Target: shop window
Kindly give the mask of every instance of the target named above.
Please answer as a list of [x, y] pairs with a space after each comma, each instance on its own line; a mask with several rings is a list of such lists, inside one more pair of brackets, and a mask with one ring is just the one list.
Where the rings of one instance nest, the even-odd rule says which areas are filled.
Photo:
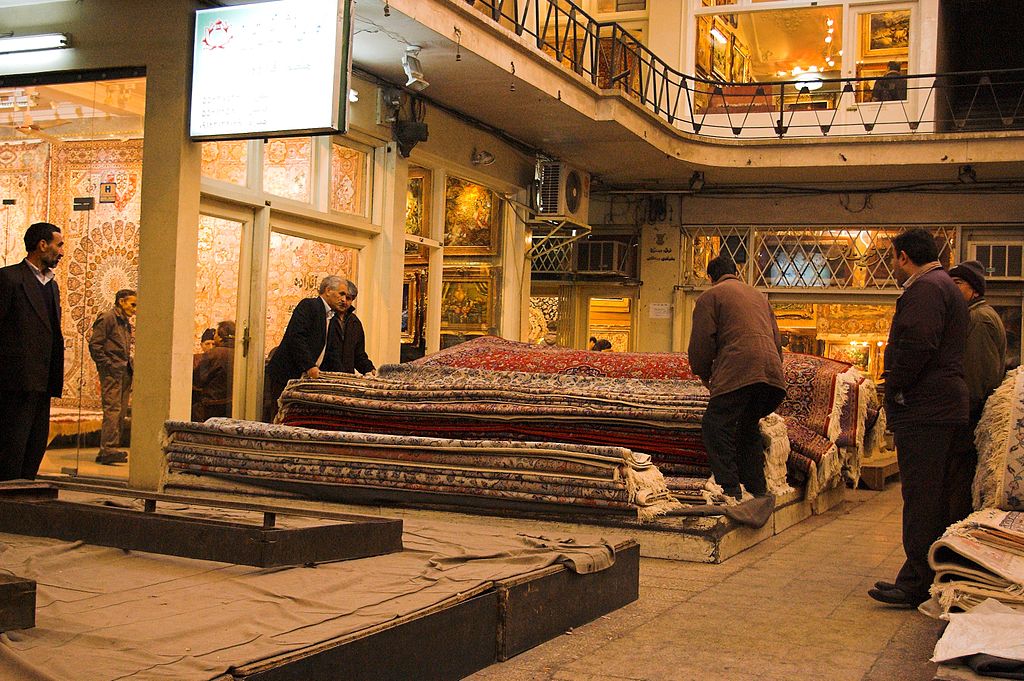
[[331, 143], [329, 208], [333, 211], [366, 216], [368, 191], [367, 182], [367, 170], [369, 154], [364, 151], [335, 143]]
[[202, 143], [201, 148], [202, 161], [201, 166], [202, 176], [208, 178], [239, 186], [247, 186], [248, 141], [213, 141]]
[[748, 262], [748, 230], [740, 228], [718, 227], [709, 227], [696, 230], [691, 238], [692, 249], [689, 272], [686, 278], [691, 285], [708, 284], [706, 269], [711, 259], [724, 252], [728, 254], [736, 264], [740, 278], [745, 280], [747, 276]]
[[856, 77], [867, 79], [857, 82], [857, 101], [902, 101], [907, 99], [908, 83], [906, 79], [910, 49], [911, 9], [864, 12], [857, 15], [857, 48]]
[[441, 347], [448, 347], [481, 335], [498, 333], [499, 326], [500, 246], [501, 202], [497, 194], [487, 187], [464, 179], [450, 176], [445, 179], [444, 260], [441, 300]]
[[605, 340], [610, 342], [612, 351], [627, 352], [631, 350], [632, 344], [632, 298], [618, 298], [590, 297], [588, 304], [588, 338], [595, 337], [598, 341]]
[[355, 249], [273, 231], [271, 235], [268, 263], [265, 340], [265, 348], [269, 352], [280, 343], [294, 307], [303, 298], [318, 296], [319, 283], [325, 276], [336, 275], [355, 281], [357, 269], [357, 253]]
[[876, 304], [855, 304], [834, 302], [818, 303], [791, 303], [772, 300], [772, 305], [783, 339], [783, 350], [827, 357], [855, 365], [876, 381], [880, 378], [883, 369], [882, 362], [895, 305], [890, 303]]
[[[426, 319], [428, 302], [429, 262], [429, 247], [414, 240], [406, 240], [405, 245], [405, 264], [403, 284], [403, 301], [401, 325], [401, 362], [411, 361], [423, 356], [426, 351]], [[410, 236], [432, 238], [431, 217], [432, 175], [429, 170], [419, 167], [410, 167], [407, 185], [405, 227], [405, 233]]]
[[264, 145], [263, 172], [263, 190], [270, 194], [306, 203], [311, 202], [312, 153], [313, 146], [311, 137], [275, 139], [267, 141]]
[[[696, 17], [695, 73], [698, 77], [727, 84], [718, 93], [713, 86], [699, 85], [694, 95], [694, 108], [697, 113], [754, 112], [778, 111], [780, 97], [790, 110], [811, 110], [836, 108], [841, 90], [837, 83], [823, 83], [824, 79], [837, 78], [841, 75], [842, 39], [842, 6], [775, 10], [734, 14], [701, 15]], [[771, 83], [779, 81], [801, 81], [798, 86], [756, 88], [749, 83]]]
[[[46, 220], [62, 229], [65, 256], [54, 270], [61, 293], [62, 330], [65, 342], [64, 395], [52, 403], [49, 448], [39, 471], [43, 474], [84, 474], [127, 478], [127, 465], [100, 465], [96, 460], [103, 417], [99, 374], [87, 346], [96, 316], [113, 308], [117, 291], [137, 288], [139, 227], [141, 211], [142, 159], [146, 82], [142, 77], [0, 88], [0, 199], [0, 227], [3, 231], [2, 265], [15, 264], [26, 256], [22, 235], [29, 224]], [[91, 211], [72, 211], [72, 200], [79, 197], [92, 197], [95, 202]], [[114, 448], [127, 449], [130, 445], [127, 426], [114, 434]], [[129, 352], [133, 352], [133, 333], [129, 336]]]
[[239, 291], [239, 269], [243, 223], [202, 214], [199, 222], [197, 260], [194, 336], [192, 418], [201, 421], [212, 416], [232, 416], [232, 362], [227, 362], [221, 357], [215, 364], [210, 356], [204, 363], [204, 356], [217, 346], [233, 349], [237, 347], [235, 329]]

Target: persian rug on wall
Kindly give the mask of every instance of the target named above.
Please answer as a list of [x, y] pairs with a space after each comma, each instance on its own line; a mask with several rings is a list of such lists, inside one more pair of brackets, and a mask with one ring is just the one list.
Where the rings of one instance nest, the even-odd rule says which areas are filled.
[[319, 491], [335, 498], [367, 502], [401, 502], [402, 495], [433, 504], [499, 509], [520, 507], [599, 512], [634, 515], [643, 522], [681, 507], [667, 489], [664, 479], [649, 457], [623, 448], [488, 440], [461, 440], [317, 430], [214, 417], [204, 423], [166, 422], [164, 444], [168, 482], [188, 487], [196, 475], [244, 482], [257, 486], [288, 491]]
[[1024, 511], [1024, 367], [1019, 367], [1007, 373], [1002, 383], [987, 400], [979, 423], [975, 432], [975, 441], [979, 456], [973, 487], [973, 500], [975, 509], [990, 508]]
[[[79, 395], [85, 408], [100, 406], [98, 376], [86, 347], [89, 330], [97, 314], [113, 305], [115, 292], [124, 288], [137, 288], [138, 268], [139, 221], [141, 212], [142, 140], [95, 141], [54, 144], [52, 149], [49, 206], [49, 220], [62, 228], [65, 241], [65, 259], [56, 269], [58, 283], [62, 291], [62, 328], [66, 341], [64, 398], [57, 403], [61, 406], [77, 406]], [[111, 203], [97, 203], [93, 211], [72, 211], [74, 197], [97, 196], [100, 183], [116, 183], [114, 199]]]
[[667, 381], [449, 368], [440, 366], [384, 365], [375, 377], [357, 377], [347, 374], [321, 374], [321, 379], [291, 381], [281, 396], [280, 421], [287, 425], [333, 430], [430, 435], [438, 437], [510, 439], [621, 446], [653, 455], [659, 466], [676, 465], [686, 468], [673, 473], [707, 472], [707, 462], [699, 430], [709, 393], [696, 381]]
[[47, 204], [50, 145], [43, 143], [0, 144], [0, 197], [14, 200], [15, 204], [0, 206], [0, 228], [4, 236], [4, 244], [0, 251], [0, 267], [20, 262], [26, 255], [23, 236], [28, 225], [40, 221], [45, 221], [47, 217]]
[[1024, 610], [1024, 512], [984, 509], [973, 513], [964, 520], [950, 526], [929, 550], [929, 564], [936, 573], [931, 590], [933, 600], [922, 608], [936, 617], [952, 611], [967, 611], [989, 598], [994, 598], [1008, 605]]

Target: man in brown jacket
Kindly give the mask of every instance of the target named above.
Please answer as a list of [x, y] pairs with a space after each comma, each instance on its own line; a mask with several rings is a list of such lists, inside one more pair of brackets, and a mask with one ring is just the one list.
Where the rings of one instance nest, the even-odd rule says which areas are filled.
[[99, 314], [94, 322], [89, 340], [89, 351], [99, 374], [103, 412], [100, 449], [96, 458], [97, 463], [108, 465], [127, 461], [127, 453], [119, 449], [130, 400], [133, 374], [133, 361], [131, 355], [132, 335], [131, 318], [135, 315], [137, 302], [136, 292], [130, 289], [122, 289], [116, 293], [113, 307]]
[[767, 492], [764, 474], [764, 454], [759, 425], [760, 419], [771, 413], [785, 398], [786, 388], [781, 355], [781, 336], [772, 310], [764, 294], [738, 279], [736, 265], [728, 255], [723, 254], [710, 261], [706, 272], [714, 285], [699, 297], [695, 306], [688, 352], [691, 368], [709, 390], [711, 397], [702, 422], [702, 435], [716, 482], [724, 488], [726, 494], [739, 499], [741, 495], [741, 483], [752, 495], [761, 496]]
[[963, 376], [963, 356], [968, 317], [965, 300], [941, 264], [934, 235], [923, 229], [912, 229], [892, 238], [892, 270], [904, 291], [897, 300], [884, 357], [885, 405], [888, 424], [893, 432], [901, 478], [903, 502], [903, 543], [906, 559], [894, 582], [879, 581], [868, 593], [874, 599], [888, 604], [914, 607], [927, 600], [934, 575], [927, 561], [928, 549], [947, 527], [951, 495], [951, 466], [956, 439], [968, 422], [968, 391]]
[[1001, 383], [1005, 374], [1006, 332], [999, 314], [985, 301], [986, 281], [982, 262], [974, 260], [964, 262], [951, 269], [949, 273], [968, 305], [969, 316], [964, 354], [964, 377], [968, 388], [969, 408], [969, 422], [958, 441], [953, 459], [952, 474], [952, 494], [949, 524], [963, 519], [973, 511], [971, 489], [977, 465], [978, 454], [974, 442], [974, 434], [987, 398]]

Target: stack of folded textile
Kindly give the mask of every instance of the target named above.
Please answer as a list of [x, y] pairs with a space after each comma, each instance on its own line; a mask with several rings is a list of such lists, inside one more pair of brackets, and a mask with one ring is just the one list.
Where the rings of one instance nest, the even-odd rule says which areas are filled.
[[1024, 609], [1024, 512], [990, 509], [975, 512], [966, 519], [949, 527], [940, 539], [933, 544], [929, 553], [929, 563], [937, 574], [931, 590], [933, 602], [926, 608], [934, 614], [945, 614], [951, 611], [967, 611], [991, 597], [1013, 607]]
[[650, 457], [622, 448], [539, 442], [446, 439], [315, 430], [214, 417], [204, 423], [166, 422], [164, 448], [169, 483], [193, 486], [187, 475], [203, 475], [285, 491], [302, 491], [316, 487], [319, 497], [401, 503], [401, 494], [413, 493], [418, 499], [439, 505], [500, 509], [516, 506], [537, 509], [537, 505], [558, 508], [572, 507], [579, 511], [633, 514], [643, 521], [679, 508]]
[[709, 395], [698, 381], [632, 379], [451, 368], [440, 366], [384, 365], [375, 377], [358, 377], [348, 374], [321, 374], [320, 379], [291, 381], [282, 395], [279, 419], [285, 425], [322, 429], [480, 439], [485, 438], [527, 441], [548, 441], [625, 447], [652, 455], [662, 471], [677, 474], [707, 474], [707, 461], [700, 434], [700, 423]]
[[[789, 469], [801, 481], [806, 480], [808, 498], [840, 482], [842, 472], [855, 484], [859, 476], [861, 458], [878, 449], [884, 423], [873, 383], [851, 364], [810, 355], [784, 353], [783, 361], [788, 396], [776, 412], [785, 419], [789, 432], [790, 449]], [[473, 340], [418, 360], [414, 364], [423, 367], [443, 367], [546, 374], [581, 375], [611, 378], [629, 378], [651, 380], [695, 381], [686, 353], [602, 353], [532, 345], [488, 336]], [[687, 471], [672, 467], [679, 462], [665, 460], [654, 450], [655, 461], [668, 473], [696, 472], [692, 467]], [[698, 442], [695, 449], [706, 458], [702, 444]]]

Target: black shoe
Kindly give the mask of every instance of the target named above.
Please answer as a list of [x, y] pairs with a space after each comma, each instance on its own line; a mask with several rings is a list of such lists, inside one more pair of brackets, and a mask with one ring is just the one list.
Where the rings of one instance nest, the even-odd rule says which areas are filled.
[[880, 590], [886, 591], [898, 588], [896, 584], [891, 582], [882, 580], [875, 582], [874, 587]]
[[110, 465], [118, 463], [126, 463], [128, 456], [126, 452], [117, 450], [107, 450], [105, 451], [101, 451], [96, 457], [96, 462], [103, 465]]
[[885, 589], [873, 588], [868, 591], [868, 595], [872, 598], [880, 602], [895, 606], [904, 607], [915, 608], [928, 599], [927, 597], [913, 596], [897, 587], [890, 589]]

